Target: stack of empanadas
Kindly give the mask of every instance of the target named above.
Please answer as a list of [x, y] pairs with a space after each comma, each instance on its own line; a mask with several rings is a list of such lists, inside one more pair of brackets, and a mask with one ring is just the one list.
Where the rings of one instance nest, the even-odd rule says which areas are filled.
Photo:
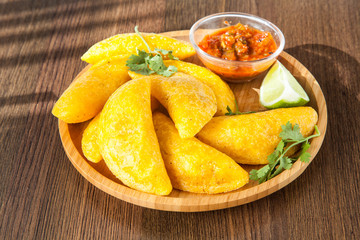
[[[90, 161], [97, 163], [103, 159], [110, 170], [121, 182], [130, 187], [141, 191], [161, 195], [169, 195], [173, 188], [189, 192], [213, 194], [235, 190], [249, 182], [249, 174], [238, 164], [267, 164], [266, 155], [274, 149], [279, 141], [280, 126], [288, 121], [299, 124], [303, 135], [309, 135], [313, 132], [317, 119], [316, 111], [309, 107], [302, 107], [290, 109], [281, 109], [237, 116], [224, 116], [228, 107], [234, 111], [235, 97], [229, 86], [215, 74], [205, 68], [186, 62], [167, 59], [164, 64], [176, 66], [178, 72], [170, 77], [156, 75], [144, 76], [129, 71], [124, 62], [137, 50], [132, 44], [144, 48], [135, 34], [121, 34], [97, 43], [81, 58], [94, 65], [75, 80], [63, 94], [53, 108], [53, 115], [68, 123], [78, 123], [90, 120], [83, 134], [82, 143], [83, 154]], [[176, 49], [173, 54], [181, 59], [192, 55], [196, 52], [188, 43], [154, 34], [144, 34], [151, 48]]]

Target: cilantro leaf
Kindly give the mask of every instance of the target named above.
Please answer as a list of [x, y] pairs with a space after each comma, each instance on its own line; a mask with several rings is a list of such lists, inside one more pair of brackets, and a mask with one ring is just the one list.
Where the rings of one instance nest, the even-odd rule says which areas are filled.
[[145, 58], [150, 56], [150, 54], [143, 50], [136, 49], [138, 57], [145, 59]]
[[132, 54], [126, 62], [126, 66], [129, 67], [129, 70], [144, 75], [149, 75], [155, 73], [162, 75], [166, 77], [169, 77], [177, 71], [177, 67], [173, 66], [166, 67], [163, 61], [163, 56], [173, 60], [177, 60], [179, 59], [172, 55], [172, 51], [155, 48], [152, 52], [149, 46], [138, 30], [138, 28], [136, 25], [135, 31], [139, 36], [146, 46], [149, 52], [142, 50], [137, 49], [137, 55]]
[[281, 126], [282, 130], [282, 131], [279, 136], [284, 140], [295, 141], [300, 141], [304, 139], [303, 135], [301, 134], [299, 125], [297, 124], [295, 124], [294, 128], [292, 128], [292, 124], [289, 122], [287, 122], [285, 126]]
[[255, 180], [255, 181], [259, 180], [259, 177], [257, 175], [257, 170], [253, 169], [249, 172], [250, 174], [250, 176], [249, 176], [251, 180]]
[[306, 142], [305, 141], [302, 145], [302, 149], [299, 157], [300, 161], [307, 163], [310, 161], [310, 157], [311, 157], [310, 153], [307, 152], [307, 151], [310, 147], [310, 143]]
[[277, 146], [276, 149], [277, 152], [282, 152], [284, 148], [285, 144], [283, 140], [281, 140]]
[[155, 48], [155, 52], [161, 54], [161, 55], [166, 57], [171, 60], [180, 60], [177, 57], [173, 56], [172, 52], [174, 51], [168, 50], [167, 50]]
[[267, 165], [265, 165], [265, 166], [257, 170], [254, 169], [250, 171], [250, 179], [253, 180], [259, 180], [263, 178], [268, 175], [269, 171], [270, 171], [270, 167]]
[[176, 72], [177, 72], [177, 67], [170, 65], [166, 70], [158, 74], [165, 76], [165, 77], [169, 77]]
[[131, 55], [128, 60], [127, 59], [126, 66], [127, 66], [133, 71], [140, 74], [145, 75], [149, 75], [151, 74], [151, 70], [148, 67], [144, 60], [145, 59], [140, 59], [139, 57], [135, 55]]
[[264, 176], [269, 172], [270, 168], [268, 165], [263, 166], [265, 167], [260, 168], [257, 172], [257, 176], [260, 178]]
[[274, 177], [281, 173], [284, 169], [290, 169], [292, 165], [292, 159], [284, 156], [280, 156], [277, 163], [279, 163], [279, 164], [276, 169], [274, 173], [272, 173], [270, 177], [269, 178], [269, 179]]
[[292, 164], [292, 159], [288, 157], [283, 157], [282, 159], [281, 157], [280, 164], [284, 169], [290, 169], [292, 167], [293, 163]]
[[132, 54], [131, 56], [130, 54], [130, 56], [126, 62], [126, 66], [134, 64], [140, 64], [145, 63], [144, 57], [140, 57], [142, 56]]
[[146, 64], [142, 64], [138, 65], [133, 68], [134, 72], [144, 75], [148, 75], [147, 76], [153, 73], [153, 71], [152, 71], [148, 68]]
[[268, 156], [267, 160], [269, 161], [269, 165], [273, 165], [275, 164], [277, 159], [278, 159], [279, 153], [275, 151], [273, 153]]
[[162, 60], [162, 57], [160, 55], [156, 55], [151, 58], [149, 58], [147, 62], [148, 62], [148, 67], [152, 70], [157, 73], [160, 72], [164, 71], [166, 68]]
[[310, 153], [306, 152], [304, 152], [304, 153], [300, 155], [300, 161], [307, 163], [310, 161], [311, 155]]
[[[278, 175], [283, 171], [291, 168], [296, 159], [286, 156], [287, 151], [297, 145], [301, 144], [301, 149], [299, 157], [300, 161], [305, 162], [309, 162], [311, 157], [310, 153], [307, 152], [310, 146], [309, 139], [320, 136], [320, 133], [317, 126], [315, 124], [315, 134], [312, 135], [305, 138], [301, 134], [299, 125], [295, 123], [294, 128], [291, 123], [287, 122], [286, 124], [281, 126], [282, 132], [278, 135], [282, 138], [273, 152], [267, 157], [269, 164], [266, 165], [258, 170], [254, 169], [250, 171], [250, 179], [253, 180], [258, 181], [260, 184]], [[228, 108], [229, 113], [232, 113], [230, 108]]]

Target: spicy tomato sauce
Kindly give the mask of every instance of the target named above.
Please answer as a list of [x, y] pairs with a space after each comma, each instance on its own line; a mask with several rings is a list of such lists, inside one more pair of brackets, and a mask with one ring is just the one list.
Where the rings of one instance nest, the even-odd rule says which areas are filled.
[[270, 32], [261, 31], [239, 23], [235, 25], [227, 27], [205, 37], [199, 44], [200, 49], [213, 56], [229, 60], [246, 61], [258, 60], [267, 57], [277, 50], [277, 46]]

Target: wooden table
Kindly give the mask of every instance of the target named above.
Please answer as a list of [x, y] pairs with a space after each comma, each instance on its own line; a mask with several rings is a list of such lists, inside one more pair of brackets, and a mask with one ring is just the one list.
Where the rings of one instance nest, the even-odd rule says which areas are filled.
[[[163, 0], [147, 1], [77, 1], [73, 0], [53, 1], [38, 0], [32, 1], [19, 0], [11, 1], [1, 0], [0, 5], [0, 131], [0, 239], [252, 239], [360, 239], [360, 191], [359, 187], [360, 175], [360, 91], [359, 81], [360, 65], [360, 2], [356, 0], [282, 1], [206, 1], [167, 1]], [[283, 32], [286, 38], [285, 50], [305, 65], [313, 74], [321, 86], [327, 101], [328, 113], [328, 129], [323, 145], [314, 161], [298, 179], [283, 189], [263, 199], [234, 208], [200, 213], [179, 213], [159, 211], [140, 207], [119, 200], [101, 191], [86, 181], [71, 164], [63, 150], [58, 131], [56, 118], [51, 115], [51, 110], [56, 100], [80, 70], [86, 65], [79, 58], [93, 43], [118, 33], [132, 32], [136, 24], [145, 32], [160, 32], [189, 29], [195, 21], [204, 16], [222, 11], [235, 11], [251, 13], [267, 19], [276, 24]]]

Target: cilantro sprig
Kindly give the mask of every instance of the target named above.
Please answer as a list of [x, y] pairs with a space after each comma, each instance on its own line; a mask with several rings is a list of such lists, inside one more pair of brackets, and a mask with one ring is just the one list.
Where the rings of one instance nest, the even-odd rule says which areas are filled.
[[226, 113], [225, 114], [225, 115], [230, 116], [237, 115], [241, 115], [251, 113], [255, 113], [251, 111], [247, 112], [240, 112], [239, 110], [237, 101], [235, 99], [235, 106], [236, 108], [234, 113], [228, 105], [227, 108], [226, 108], [228, 112]]
[[[263, 167], [257, 170], [254, 169], [250, 171], [250, 179], [257, 181], [260, 183], [262, 183], [276, 176], [286, 169], [290, 169], [295, 161], [298, 159], [303, 162], [308, 163], [310, 160], [311, 155], [307, 151], [310, 146], [309, 140], [316, 137], [321, 136], [317, 126], [315, 124], [315, 131], [316, 133], [312, 135], [305, 138], [300, 132], [300, 128], [298, 124], [295, 124], [293, 128], [291, 123], [287, 121], [286, 125], [281, 125], [282, 131], [279, 135], [281, 138], [281, 140], [275, 149], [273, 153], [268, 156], [269, 163]], [[301, 151], [297, 156], [292, 158], [285, 156], [288, 151], [295, 146], [301, 144]]]
[[126, 66], [128, 66], [130, 70], [143, 75], [149, 75], [155, 73], [167, 77], [169, 77], [177, 71], [176, 67], [171, 65], [167, 68], [163, 61], [163, 57], [166, 57], [171, 60], [178, 60], [178, 57], [173, 56], [172, 51], [161, 49], [155, 48], [153, 52], [148, 44], [138, 30], [138, 26], [136, 26], [135, 31], [143, 41], [148, 50], [148, 51], [136, 49], [138, 55], [132, 54], [126, 62]]

